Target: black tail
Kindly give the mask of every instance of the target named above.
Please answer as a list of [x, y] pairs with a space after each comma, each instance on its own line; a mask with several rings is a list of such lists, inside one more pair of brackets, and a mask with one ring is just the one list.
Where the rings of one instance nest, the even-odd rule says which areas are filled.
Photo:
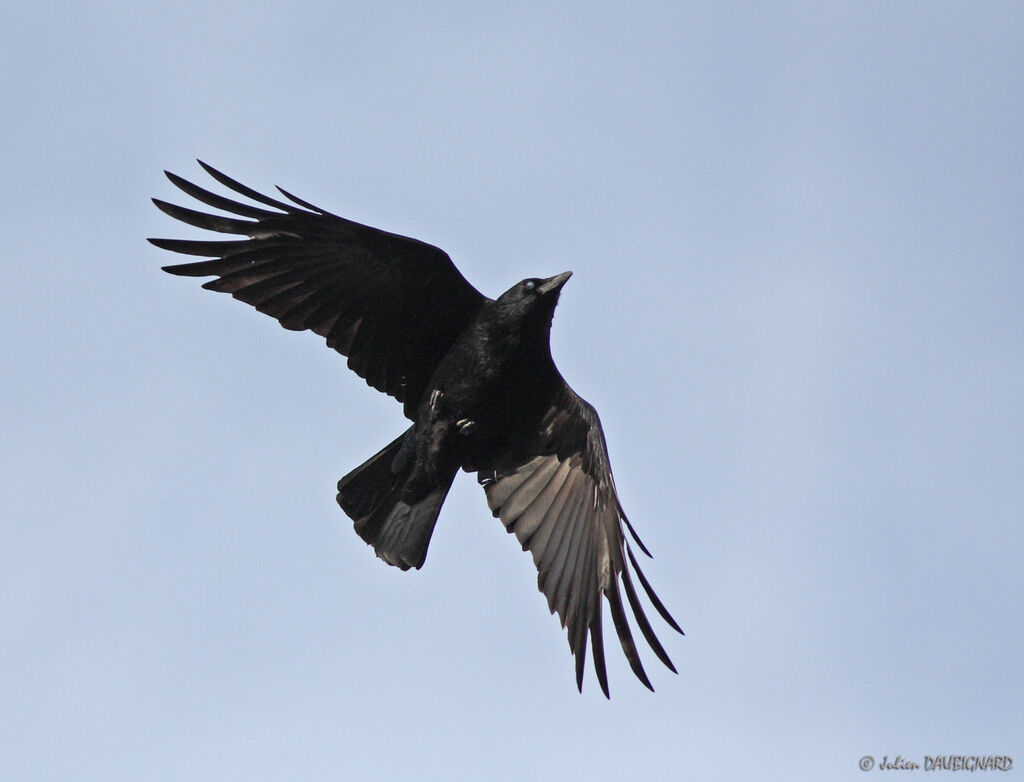
[[454, 473], [442, 484], [411, 506], [402, 500], [403, 488], [415, 461], [408, 452], [402, 453], [403, 442], [411, 435], [411, 429], [338, 481], [337, 501], [346, 514], [354, 520], [354, 528], [361, 538], [373, 547], [380, 558], [404, 570], [422, 567], [439, 512], [454, 478]]

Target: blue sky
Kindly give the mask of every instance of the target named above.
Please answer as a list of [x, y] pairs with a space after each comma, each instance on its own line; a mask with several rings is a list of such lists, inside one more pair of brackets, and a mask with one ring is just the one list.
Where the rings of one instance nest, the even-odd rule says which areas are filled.
[[[1024, 765], [1024, 624], [1024, 264], [1024, 11], [1019, 3], [505, 3], [500, 10], [469, 3], [134, 4], [103, 2], [11, 8], [0, 31], [5, 258], [0, 300], [3, 447], [0, 462], [0, 778], [16, 780], [345, 779], [863, 779], [861, 755], [1009, 754]], [[608, 655], [612, 700], [606, 703], [590, 672], [579, 696], [563, 632], [536, 590], [533, 564], [489, 514], [480, 488], [463, 475], [447, 501], [423, 571], [403, 574], [378, 562], [334, 503], [334, 482], [404, 428], [398, 405], [369, 389], [315, 336], [287, 332], [249, 308], [158, 271], [170, 259], [144, 237], [188, 235], [149, 203], [151, 196], [182, 202], [161, 169], [202, 180], [196, 156], [262, 190], [275, 184], [347, 217], [438, 244], [481, 291], [494, 296], [520, 278], [574, 270], [554, 320], [553, 353], [569, 383], [600, 410], [623, 505], [656, 558], [644, 569], [688, 635], [662, 634], [679, 676], [645, 657], [657, 693], [644, 691], [617, 652]]]

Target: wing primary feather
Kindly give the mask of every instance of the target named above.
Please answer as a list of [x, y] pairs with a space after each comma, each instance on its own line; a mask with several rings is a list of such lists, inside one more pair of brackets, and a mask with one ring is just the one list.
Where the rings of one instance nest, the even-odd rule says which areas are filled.
[[635, 675], [652, 693], [654, 689], [650, 682], [642, 665], [626, 619], [618, 587], [618, 577], [613, 575], [605, 592], [615, 627], [624, 653]]
[[639, 601], [627, 567], [622, 570], [622, 576], [627, 598], [641, 631], [649, 645], [656, 655], [673, 673], [677, 673], [676, 669], [653, 630], [647, 618]]
[[274, 217], [281, 217], [280, 213], [268, 211], [254, 206], [238, 202], [207, 190], [169, 171], [164, 171], [165, 175], [176, 187], [197, 200], [210, 206], [242, 216], [263, 219]]
[[251, 240], [208, 241], [196, 240], [184, 240], [151, 238], [147, 241], [159, 248], [182, 254], [208, 257], [224, 258], [251, 250], [253, 246]]
[[[224, 261], [219, 258], [212, 261], [197, 261], [193, 263], [176, 263], [160, 267], [169, 274], [186, 277], [207, 277], [213, 274], [220, 274], [219, 269], [223, 267]], [[230, 269], [236, 269], [241, 267], [246, 261], [234, 261], [233, 263], [228, 262]], [[151, 239], [148, 243], [160, 247]]]
[[300, 206], [315, 212], [321, 215], [326, 215], [332, 217], [336, 217], [339, 219], [345, 219], [298, 197], [292, 194], [279, 186], [275, 188], [287, 198]]
[[630, 533], [631, 536], [640, 548], [648, 557], [653, 559], [653, 555], [651, 553], [646, 547], [629, 521], [621, 505], [616, 498], [616, 503], [620, 517], [625, 524]]
[[579, 556], [579, 565], [574, 579], [575, 585], [574, 598], [568, 611], [570, 631], [576, 628], [576, 644], [581, 638], [585, 639], [586, 628], [589, 623], [592, 598], [596, 585], [596, 543], [593, 528], [587, 525], [580, 547]]
[[294, 213], [298, 211], [294, 206], [271, 198], [235, 180], [202, 161], [196, 160], [210, 176], [226, 187], [253, 200], [289, 213]]
[[[275, 273], [282, 267], [279, 246], [267, 246], [258, 242], [250, 242], [254, 249], [249, 251], [211, 260], [166, 266], [162, 268], [169, 273], [182, 276], [216, 276], [223, 279], [231, 276], [238, 280], [237, 275], [249, 275], [256, 279]], [[154, 240], [149, 240], [155, 244]]]
[[629, 558], [645, 591], [655, 608], [665, 621], [674, 629], [681, 634], [685, 634], [667, 610], [652, 588], [642, 571], [630, 547], [627, 545], [626, 547]]
[[610, 700], [603, 642], [601, 608], [600, 601], [590, 627], [590, 634], [593, 660], [596, 674], [605, 697]]
[[152, 202], [164, 213], [184, 223], [197, 227], [222, 233], [251, 236], [260, 224], [255, 221], [239, 220], [218, 215], [213, 215], [153, 198]]
[[582, 693], [583, 680], [585, 669], [587, 645], [586, 640], [586, 624], [583, 625], [582, 639], [574, 651], [575, 659], [575, 668], [578, 691]]
[[248, 259], [233, 258], [229, 260], [223, 259], [218, 259], [163, 266], [162, 270], [177, 276], [207, 277], [214, 275], [221, 275], [240, 270], [252, 264]]
[[[594, 590], [594, 567], [595, 563], [594, 550], [594, 536], [588, 533], [585, 537], [580, 555], [581, 563], [577, 576], [577, 586], [574, 603], [569, 620], [569, 633], [570, 649], [576, 657], [578, 679], [582, 677], [583, 660], [585, 660], [588, 628], [590, 622], [591, 596]], [[577, 685], [582, 686], [581, 680]]]

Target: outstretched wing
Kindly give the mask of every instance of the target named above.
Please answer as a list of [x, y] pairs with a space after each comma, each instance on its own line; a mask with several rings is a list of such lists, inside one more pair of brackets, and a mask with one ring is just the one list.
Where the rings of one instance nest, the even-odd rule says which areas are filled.
[[233, 241], [148, 240], [162, 249], [214, 259], [164, 267], [171, 274], [200, 277], [216, 276], [202, 287], [226, 293], [273, 317], [289, 330], [310, 330], [326, 338], [327, 344], [348, 358], [348, 366], [372, 386], [404, 403], [406, 416], [412, 418], [435, 367], [487, 299], [466, 281], [446, 253], [434, 246], [346, 220], [280, 190], [293, 204], [267, 197], [239, 183], [200, 161], [204, 169], [221, 184], [263, 206], [241, 203], [209, 191], [166, 171], [171, 182], [194, 199], [235, 216], [208, 214], [154, 199], [155, 206], [182, 222], [212, 231], [248, 237]]
[[477, 472], [492, 512], [531, 554], [538, 569], [538, 585], [563, 627], [567, 627], [570, 651], [575, 655], [577, 683], [581, 691], [588, 633], [591, 641], [594, 666], [603, 692], [609, 696], [602, 635], [602, 594], [607, 602], [622, 647], [634, 673], [648, 688], [653, 689], [640, 661], [623, 605], [620, 582], [642, 634], [660, 660], [675, 673], [675, 668], [653, 630], [639, 601], [630, 572], [630, 565], [655, 608], [672, 628], [683, 633], [646, 580], [624, 535], [623, 524], [644, 553], [650, 555], [625, 517], [615, 491], [605, 440], [596, 411], [565, 384], [544, 417], [536, 438], [516, 455], [505, 457]]

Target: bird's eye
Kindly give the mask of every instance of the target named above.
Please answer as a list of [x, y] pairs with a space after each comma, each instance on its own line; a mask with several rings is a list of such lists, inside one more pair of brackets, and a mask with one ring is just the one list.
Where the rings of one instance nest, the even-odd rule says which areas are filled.
[[524, 282], [524, 287], [527, 291], [534, 290], [536, 286], [536, 282], [533, 280], [528, 280]]

